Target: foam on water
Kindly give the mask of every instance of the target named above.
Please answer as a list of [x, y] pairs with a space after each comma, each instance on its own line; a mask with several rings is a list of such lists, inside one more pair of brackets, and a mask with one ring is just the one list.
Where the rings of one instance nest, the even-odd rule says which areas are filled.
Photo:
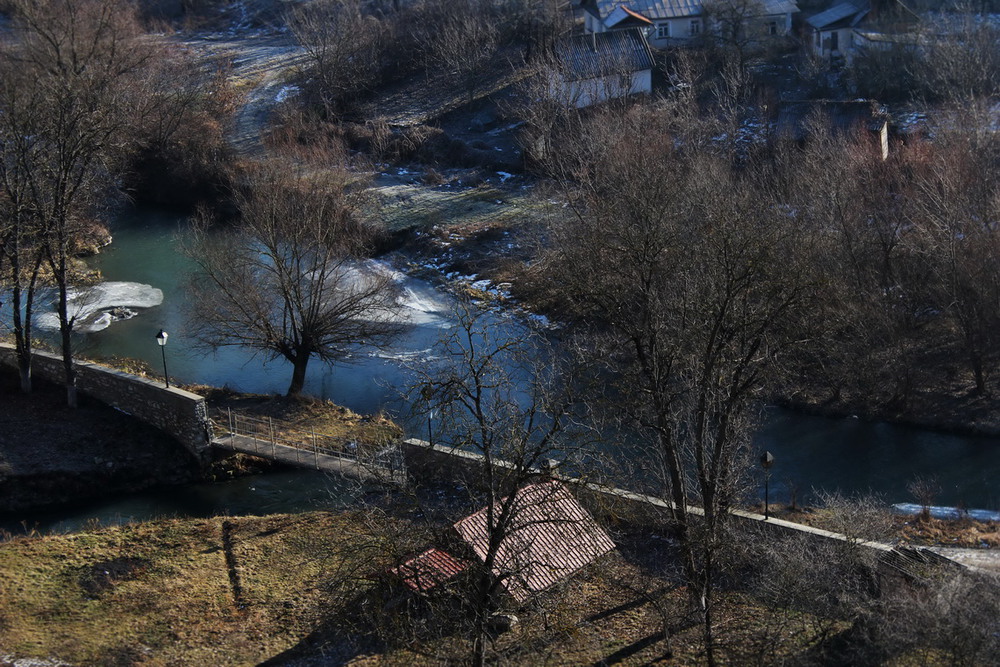
[[[107, 328], [116, 319], [109, 311], [115, 308], [148, 308], [160, 305], [163, 301], [163, 292], [159, 289], [143, 283], [113, 281], [100, 283], [91, 287], [70, 289], [67, 307], [69, 316], [76, 319], [74, 330], [79, 333], [93, 333]], [[35, 318], [35, 324], [42, 329], [58, 330], [59, 326], [58, 314], [53, 311], [38, 314]]]

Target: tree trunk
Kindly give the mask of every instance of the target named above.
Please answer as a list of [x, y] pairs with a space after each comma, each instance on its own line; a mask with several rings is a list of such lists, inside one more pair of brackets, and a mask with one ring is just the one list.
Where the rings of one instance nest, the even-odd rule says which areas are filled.
[[[70, 409], [78, 407], [77, 396], [75, 367], [72, 355], [71, 328], [71, 324], [67, 322], [65, 326], [61, 326], [62, 349], [63, 353], [64, 381], [67, 394], [67, 405]], [[65, 312], [65, 303], [59, 308]]]
[[66, 388], [67, 404], [68, 408], [76, 408], [78, 404], [77, 399], [75, 367], [72, 352], [72, 329], [75, 318], [71, 320], [68, 314], [68, 289], [65, 278], [66, 274], [65, 260], [60, 263], [61, 271], [56, 274], [59, 285], [59, 303], [58, 310], [60, 326], [62, 356], [64, 371], [64, 383]]
[[21, 391], [26, 394], [32, 391], [31, 365], [32, 357], [32, 319], [35, 288], [42, 260], [42, 253], [37, 253], [33, 261], [27, 284], [22, 287], [21, 280], [22, 269], [20, 244], [16, 242], [11, 260], [11, 269], [13, 278], [12, 295], [12, 316], [20, 380]]
[[300, 395], [303, 389], [306, 375], [306, 370], [310, 355], [303, 353], [299, 353], [292, 358], [293, 370], [292, 379], [287, 391], [286, 396], [290, 397]]
[[702, 591], [703, 637], [706, 654], [706, 662], [709, 667], [716, 667], [713, 627], [713, 584], [713, 565], [710, 551], [712, 547], [708, 547], [705, 554], [703, 567], [704, 567]]
[[21, 392], [26, 394], [30, 394], [32, 390], [31, 361], [30, 350], [27, 356], [22, 357], [19, 353], [18, 362]]
[[975, 380], [975, 395], [982, 397], [988, 397], [984, 368], [981, 357], [977, 354], [970, 352], [970, 358]]
[[17, 278], [15, 278], [12, 294], [13, 298], [12, 310], [16, 348], [21, 390], [24, 393], [31, 393], [32, 389], [31, 372], [31, 364], [32, 352], [30, 332], [30, 294], [26, 321], [22, 315], [22, 292]]
[[486, 564], [478, 584], [477, 598], [478, 606], [476, 613], [472, 664], [476, 667], [483, 667], [486, 663], [486, 648], [489, 619], [492, 613], [492, 594], [491, 587], [493, 583], [490, 573], [495, 555], [495, 549], [490, 549], [491, 553], [487, 554]]

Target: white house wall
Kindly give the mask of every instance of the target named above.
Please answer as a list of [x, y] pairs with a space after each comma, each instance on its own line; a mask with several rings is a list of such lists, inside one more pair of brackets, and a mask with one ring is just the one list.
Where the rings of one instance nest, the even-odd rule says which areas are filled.
[[[679, 18], [654, 20], [653, 25], [645, 30], [648, 43], [655, 48], [662, 48], [681, 45], [690, 41], [709, 31], [714, 31], [714, 27], [709, 24], [703, 16], [688, 16]], [[777, 23], [777, 35], [787, 35], [791, 33], [792, 25], [792, 13], [772, 15], [751, 19], [751, 24], [765, 37], [769, 36], [766, 27], [772, 21]], [[587, 32], [597, 33], [608, 32], [607, 28], [602, 21], [588, 12], [585, 16], [585, 28]], [[692, 21], [697, 23], [697, 31], [692, 33]]]
[[625, 83], [619, 80], [619, 76], [612, 76], [558, 83], [553, 84], [558, 87], [553, 92], [557, 97], [578, 108], [582, 108], [627, 95], [651, 92], [651, 70], [647, 69], [633, 73], [629, 79], [627, 90]]
[[[814, 54], [822, 58], [843, 57], [848, 60], [853, 56], [855, 35], [852, 28], [848, 27], [842, 29], [827, 31], [816, 31], [811, 37], [811, 46]], [[837, 33], [837, 49], [832, 48], [834, 33]]]
[[[705, 21], [699, 17], [686, 17], [677, 19], [659, 20], [655, 21], [653, 27], [647, 32], [647, 39], [650, 45], [657, 48], [662, 48], [683, 43], [697, 37], [705, 31]], [[697, 21], [698, 31], [693, 33], [691, 29], [692, 21]], [[661, 36], [664, 26], [668, 32], [666, 36]]]

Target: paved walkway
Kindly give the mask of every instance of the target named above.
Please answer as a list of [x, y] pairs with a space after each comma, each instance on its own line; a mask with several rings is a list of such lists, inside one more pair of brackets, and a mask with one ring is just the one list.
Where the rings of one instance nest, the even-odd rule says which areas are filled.
[[311, 468], [346, 475], [363, 480], [405, 482], [405, 474], [401, 471], [394, 471], [369, 465], [350, 458], [335, 456], [305, 449], [272, 442], [268, 440], [239, 435], [230, 434], [213, 439], [212, 445], [220, 448], [257, 456], [295, 467]]
[[927, 547], [932, 551], [969, 568], [1000, 575], [1000, 549], [984, 549], [941, 547]]

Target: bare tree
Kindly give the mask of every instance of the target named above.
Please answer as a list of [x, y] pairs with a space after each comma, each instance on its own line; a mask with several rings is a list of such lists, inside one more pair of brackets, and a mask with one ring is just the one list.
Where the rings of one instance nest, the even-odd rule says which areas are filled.
[[[1000, 235], [995, 222], [1000, 211], [1000, 203], [989, 183], [996, 177], [1000, 143], [976, 121], [973, 115], [973, 128], [963, 124], [943, 131], [935, 144], [934, 153], [927, 168], [920, 172], [917, 227], [921, 241], [918, 249], [933, 272], [927, 286], [929, 303], [949, 320], [974, 378], [974, 393], [979, 396], [990, 395], [988, 383], [1000, 334]], [[960, 115], [949, 115], [950, 122], [960, 122]]]
[[950, 569], [930, 573], [927, 579], [913, 585], [896, 587], [887, 595], [878, 618], [880, 638], [884, 645], [898, 652], [905, 652], [915, 660], [925, 662], [941, 661], [947, 664], [969, 666], [994, 663], [1000, 651], [1000, 620], [995, 612], [1000, 606], [1000, 586], [993, 575]]
[[768, 41], [784, 33], [784, 25], [776, 26], [773, 36], [764, 20], [764, 4], [759, 0], [709, 0], [702, 5], [707, 28], [703, 36], [715, 47], [725, 60], [731, 60], [738, 69], [743, 70], [754, 52], [761, 49]]
[[[712, 646], [714, 562], [722, 542], [728, 509], [740, 496], [757, 401], [762, 397], [783, 350], [795, 339], [792, 326], [811, 295], [792, 249], [805, 242], [795, 220], [730, 169], [728, 163], [709, 152], [691, 151], [683, 127], [645, 111], [638, 111], [613, 125], [599, 119], [587, 129], [565, 171], [577, 213], [576, 219], [553, 230], [552, 254], [548, 261], [559, 304], [593, 335], [590, 356], [606, 361], [607, 372], [616, 380], [620, 410], [654, 446], [652, 458], [663, 472], [662, 488], [671, 500], [682, 545], [684, 571], [701, 618], [709, 662], [715, 662]], [[694, 522], [690, 513], [691, 504], [702, 505], [704, 518]]]
[[899, 152], [883, 162], [864, 125], [833, 133], [830, 119], [819, 114], [806, 122], [806, 148], [788, 147], [779, 156], [779, 169], [786, 184], [782, 196], [790, 211], [812, 230], [808, 263], [824, 293], [812, 312], [815, 322], [809, 344], [798, 348], [798, 367], [813, 389], [826, 383], [831, 391], [830, 400], [839, 401], [854, 392], [863, 394], [866, 401], [904, 409], [914, 395], [917, 346], [912, 341], [926, 335], [927, 318], [923, 316], [928, 268], [913, 251], [914, 180], [907, 155]]
[[476, 91], [489, 72], [497, 69], [497, 57], [501, 43], [499, 31], [494, 23], [496, 16], [494, 4], [491, 0], [473, 0], [439, 1], [428, 19], [437, 22], [429, 37], [426, 54], [428, 67], [442, 69], [455, 78], [464, 89], [470, 102], [474, 99]]
[[289, 24], [300, 44], [305, 48], [309, 61], [308, 75], [315, 81], [322, 104], [329, 115], [336, 116], [352, 103], [352, 97], [371, 90], [379, 83], [383, 43], [388, 37], [385, 23], [366, 12], [366, 3], [359, 0], [320, 0], [296, 7], [289, 16]]
[[188, 250], [201, 268], [194, 280], [195, 296], [191, 319], [201, 340], [212, 346], [233, 345], [244, 347], [269, 357], [286, 359], [294, 367], [287, 395], [297, 395], [303, 388], [308, 363], [313, 357], [330, 364], [344, 360], [356, 345], [384, 346], [401, 329], [397, 319], [396, 282], [391, 274], [364, 261], [378, 230], [361, 215], [359, 196], [346, 165], [323, 167], [274, 158], [269, 162], [251, 167], [234, 196], [241, 220], [232, 227], [217, 228], [211, 215], [202, 213], [195, 225], [195, 237]]
[[0, 162], [0, 286], [10, 287], [9, 308], [11, 316], [10, 329], [15, 339], [21, 387], [22, 392], [28, 393], [32, 390], [31, 363], [33, 342], [32, 319], [36, 289], [44, 256], [44, 246], [39, 221], [33, 213], [31, 182], [27, 177], [30, 171], [22, 167], [22, 156], [31, 155], [31, 149], [25, 145], [33, 142], [33, 138], [17, 133], [17, 123], [12, 127], [6, 122], [19, 116], [10, 103], [18, 97], [7, 86], [17, 83], [2, 76], [0, 80], [0, 94], [6, 102], [4, 114], [0, 114], [0, 141], [2, 145], [2, 158]]
[[931, 517], [931, 509], [937, 496], [941, 493], [941, 487], [939, 482], [936, 477], [930, 477], [918, 476], [907, 483], [907, 490], [921, 506], [920, 518], [928, 521]]
[[537, 522], [557, 523], [560, 518], [548, 518], [538, 510], [553, 501], [550, 490], [529, 494], [517, 493], [528, 483], [545, 477], [545, 472], [574, 460], [583, 447], [581, 435], [589, 431], [579, 427], [573, 413], [578, 401], [571, 385], [559, 371], [563, 366], [539, 337], [531, 334], [496, 335], [484, 320], [484, 315], [466, 303], [458, 310], [458, 324], [441, 344], [441, 361], [434, 369], [422, 371], [414, 388], [420, 412], [434, 413], [440, 440], [450, 445], [480, 455], [480, 464], [463, 480], [470, 493], [470, 508], [483, 507], [477, 532], [483, 536], [477, 550], [483, 566], [478, 570], [469, 599], [474, 643], [473, 660], [480, 665], [485, 662], [491, 619], [500, 607], [504, 587], [524, 576], [533, 563], [526, 562], [518, 551], [526, 546], [516, 536]]
[[920, 34], [921, 42], [918, 51], [923, 62], [919, 62], [914, 69], [914, 76], [929, 97], [951, 103], [965, 104], [972, 100], [994, 98], [1000, 91], [1000, 53], [996, 47], [1000, 36], [1000, 26], [971, 7], [962, 3], [952, 12], [939, 14]]
[[226, 139], [243, 96], [232, 84], [228, 67], [206, 69], [192, 52], [173, 44], [161, 49], [137, 87], [137, 94], [144, 100], [143, 113], [134, 117], [141, 145], [131, 161], [124, 187], [141, 200], [159, 205], [182, 206], [188, 204], [193, 208], [203, 201], [215, 201], [223, 198], [233, 150]]
[[68, 403], [74, 407], [76, 398], [71, 336], [74, 320], [66, 308], [77, 242], [112, 184], [121, 160], [134, 145], [135, 133], [129, 131], [135, 115], [141, 115], [141, 98], [133, 95], [136, 78], [155, 52], [150, 43], [141, 40], [132, 5], [122, 0], [12, 0], [12, 37], [0, 56], [2, 73], [3, 159], [8, 169], [16, 169], [24, 187], [6, 183], [7, 194], [22, 198], [18, 213], [30, 215], [38, 226], [40, 246], [58, 292], [58, 311]]

